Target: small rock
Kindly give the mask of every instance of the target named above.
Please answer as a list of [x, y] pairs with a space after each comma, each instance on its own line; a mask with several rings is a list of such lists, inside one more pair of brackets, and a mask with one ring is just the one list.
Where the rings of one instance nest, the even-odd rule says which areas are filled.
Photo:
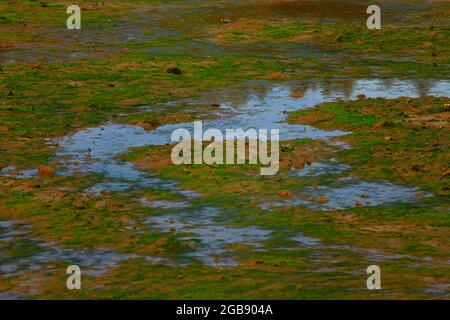
[[84, 209], [86, 206], [85, 202], [80, 200], [75, 200], [72, 204], [73, 207], [77, 209]]
[[50, 176], [52, 176], [54, 171], [54, 169], [52, 167], [43, 165], [38, 167], [38, 173], [39, 177]]
[[287, 199], [292, 197], [292, 192], [288, 190], [282, 190], [278, 192], [278, 194], [281, 198], [285, 198]]
[[39, 65], [35, 65], [30, 68], [33, 70], [39, 69], [37, 70], [43, 69], [43, 66], [38, 64]]
[[83, 82], [79, 81], [71, 81], [67, 83], [69, 86], [74, 87], [78, 87], [83, 86]]
[[166, 68], [166, 73], [174, 74], [178, 75], [182, 74], [182, 72], [180, 68], [176, 66], [170, 66]]
[[265, 77], [269, 80], [276, 80], [285, 78], [285, 76], [280, 72], [274, 72], [269, 74]]
[[321, 197], [316, 198], [316, 202], [321, 203], [325, 203], [329, 202], [329, 198], [328, 198], [324, 196], [319, 196]]
[[343, 42], [344, 38], [342, 35], [339, 35], [333, 39], [335, 40], [333, 41], [338, 42]]
[[386, 141], [391, 141], [392, 139], [393, 138], [389, 136], [385, 136], [384, 139]]
[[355, 201], [355, 206], [359, 207], [362, 206], [361, 202], [359, 201]]
[[216, 107], [221, 107], [221, 104], [219, 103], [212, 103], [211, 106]]
[[190, 241], [190, 242], [185, 243], [185, 247], [189, 248], [190, 249], [195, 249], [197, 246], [195, 242]]
[[366, 98], [366, 95], [364, 94], [358, 94], [357, 97], [359, 100], [362, 100]]
[[148, 121], [150, 120], [145, 120], [143, 121], [139, 121], [136, 125], [145, 129], [146, 130], [150, 130], [155, 128], [155, 127], [159, 126], [160, 123], [156, 120]]
[[303, 97], [303, 94], [299, 92], [293, 92], [291, 95], [291, 97], [295, 99], [299, 99]]
[[389, 122], [387, 121], [382, 121], [380, 122], [379, 122], [373, 125], [374, 130], [375, 129], [378, 129], [383, 127], [387, 127], [389, 124]]
[[231, 20], [229, 19], [223, 18], [225, 19], [221, 19], [221, 22], [225, 24], [227, 24], [231, 22]]
[[284, 152], [289, 152], [294, 150], [294, 147], [292, 145], [288, 144], [284, 145], [281, 146], [281, 151]]
[[324, 196], [319, 196], [321, 197], [309, 197], [308, 196], [307, 201], [312, 202], [321, 203], [325, 203], [329, 202], [329, 198], [328, 198]]

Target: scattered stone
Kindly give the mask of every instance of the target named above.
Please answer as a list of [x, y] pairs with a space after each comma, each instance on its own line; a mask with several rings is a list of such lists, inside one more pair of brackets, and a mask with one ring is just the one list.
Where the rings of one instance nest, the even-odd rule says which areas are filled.
[[278, 192], [278, 195], [282, 198], [291, 198], [292, 196], [292, 192], [288, 190], [282, 190]]
[[329, 198], [328, 198], [325, 196], [321, 196], [317, 198], [316, 197], [316, 202], [321, 203], [325, 203], [329, 202]]
[[358, 94], [357, 96], [358, 100], [362, 100], [366, 98], [365, 94]]
[[67, 83], [69, 86], [74, 87], [78, 87], [83, 86], [84, 83], [80, 81], [71, 81]]
[[191, 241], [185, 243], [185, 247], [191, 249], [195, 249], [197, 246], [195, 242]]
[[37, 65], [35, 65], [31, 67], [31, 70], [34, 70], [39, 69], [37, 70], [43, 69], [43, 66], [39, 64]]
[[309, 197], [308, 196], [307, 201], [312, 202], [321, 203], [325, 203], [329, 202], [329, 198], [328, 198], [324, 196], [319, 196], [321, 197]]
[[359, 207], [363, 205], [362, 204], [360, 201], [355, 201], [355, 206]]
[[344, 39], [342, 35], [339, 35], [333, 39], [335, 40], [333, 41], [338, 42], [343, 42]]
[[359, 197], [365, 199], [369, 198], [370, 197], [366, 194], [362, 194], [360, 195], [359, 196]]
[[145, 129], [146, 130], [150, 130], [154, 129], [160, 125], [159, 121], [155, 120], [142, 120], [144, 121], [139, 121], [136, 125]]
[[376, 129], [377, 129], [390, 126], [390, 123], [387, 121], [382, 121], [380, 122], [379, 122], [373, 125], [373, 128]]
[[281, 146], [281, 151], [284, 152], [289, 152], [294, 150], [294, 147], [292, 145], [288, 144], [284, 145]]
[[216, 107], [221, 107], [221, 104], [219, 103], [212, 103], [211, 106]]
[[231, 22], [231, 20], [229, 19], [223, 18], [225, 19], [221, 19], [221, 21], [223, 24], [227, 24]]
[[389, 136], [385, 136], [384, 139], [386, 141], [391, 141], [392, 139], [393, 138]]
[[86, 203], [84, 201], [78, 200], [76, 200], [72, 202], [72, 206], [77, 209], [85, 209], [86, 207]]
[[42, 165], [38, 167], [38, 173], [39, 177], [52, 176], [54, 171], [53, 167]]
[[180, 68], [176, 66], [170, 66], [166, 68], [166, 73], [174, 74], [178, 75], [182, 74], [182, 72]]
[[291, 97], [295, 99], [299, 99], [303, 97], [303, 94], [299, 92], [293, 92], [291, 95]]
[[285, 78], [285, 75], [280, 72], [273, 72], [275, 73], [271, 73], [266, 76], [267, 79], [270, 80], [277, 80]]

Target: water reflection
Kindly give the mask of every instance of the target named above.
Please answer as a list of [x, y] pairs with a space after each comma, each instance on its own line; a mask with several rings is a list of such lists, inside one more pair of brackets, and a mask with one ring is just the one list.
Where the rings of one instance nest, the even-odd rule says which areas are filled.
[[[212, 92], [199, 99], [188, 99], [164, 105], [168, 108], [175, 104], [183, 104], [194, 109], [196, 105], [220, 101], [221, 107], [214, 113], [223, 115], [216, 119], [203, 121], [203, 129], [216, 128], [221, 130], [238, 128], [245, 129], [280, 129], [280, 140], [288, 140], [302, 138], [321, 139], [326, 141], [330, 138], [344, 135], [349, 133], [338, 130], [323, 130], [307, 125], [286, 123], [287, 113], [300, 109], [307, 109], [324, 102], [345, 99], [357, 99], [358, 95], [363, 94], [367, 97], [394, 98], [404, 96], [417, 97], [423, 94], [416, 89], [419, 85], [422, 90], [426, 89], [427, 95], [446, 96], [450, 90], [450, 81], [409, 80], [391, 79], [387, 80], [373, 79], [339, 79], [332, 81], [314, 81], [288, 82], [276, 85], [266, 82], [254, 82], [247, 84], [246, 88], [238, 87], [228, 90]], [[149, 145], [161, 145], [170, 143], [171, 134], [175, 129], [184, 128], [193, 131], [193, 123], [172, 124], [161, 126], [155, 130], [149, 132], [140, 127], [121, 124], [110, 123], [105, 125], [86, 129], [57, 141], [61, 148], [56, 155], [56, 160], [62, 167], [60, 171], [62, 174], [95, 173], [103, 175], [108, 182], [115, 182], [116, 184], [104, 184], [99, 187], [94, 187], [95, 192], [105, 191], [109, 187], [124, 190], [127, 184], [131, 187], [161, 186], [167, 188], [176, 188], [176, 182], [162, 180], [136, 169], [131, 163], [119, 161], [116, 157], [130, 148]], [[304, 92], [302, 97], [296, 97], [291, 94], [299, 88]]]

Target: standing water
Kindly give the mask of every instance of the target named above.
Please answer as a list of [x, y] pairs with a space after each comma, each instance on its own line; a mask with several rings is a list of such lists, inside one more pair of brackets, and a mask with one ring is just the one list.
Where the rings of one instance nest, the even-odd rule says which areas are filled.
[[[63, 175], [84, 174], [96, 174], [101, 176], [103, 181], [90, 187], [86, 192], [97, 196], [106, 191], [118, 191], [123, 192], [151, 187], [164, 189], [181, 195], [185, 198], [180, 202], [161, 201], [148, 203], [141, 199], [141, 205], [160, 209], [163, 215], [153, 216], [148, 219], [152, 227], [164, 232], [176, 231], [183, 234], [184, 239], [194, 240], [198, 245], [186, 254], [199, 259], [206, 264], [215, 266], [236, 264], [234, 260], [228, 257], [223, 261], [213, 258], [218, 255], [223, 256], [230, 253], [226, 248], [231, 244], [248, 243], [255, 247], [262, 241], [269, 238], [270, 231], [255, 227], [240, 228], [224, 225], [222, 221], [225, 213], [218, 209], [209, 207], [194, 209], [190, 208], [190, 200], [201, 197], [194, 192], [180, 188], [178, 182], [165, 180], [139, 170], [131, 163], [118, 160], [117, 156], [125, 152], [132, 147], [159, 145], [170, 143], [172, 131], [179, 128], [193, 129], [193, 123], [185, 123], [164, 125], [152, 131], [145, 131], [142, 127], [113, 123], [109, 123], [97, 127], [89, 128], [65, 137], [56, 142], [61, 146], [54, 159], [60, 168], [58, 172]], [[426, 95], [447, 96], [450, 91], [450, 81], [387, 79], [389, 80], [370, 79], [350, 80], [335, 79], [337, 80], [288, 82], [275, 85], [263, 81], [249, 83], [247, 87], [239, 90], [239, 95], [234, 89], [212, 93], [201, 98], [169, 103], [166, 107], [181, 103], [195, 108], [197, 104], [219, 100], [221, 107], [214, 112], [219, 118], [203, 121], [203, 128], [230, 129], [280, 129], [280, 140], [305, 138], [325, 140], [348, 134], [340, 130], [328, 131], [306, 125], [286, 123], [287, 113], [295, 110], [311, 108], [323, 102], [342, 100], [355, 100], [360, 93], [369, 98], [395, 98], [403, 96], [416, 97]], [[267, 203], [261, 204], [262, 208], [268, 210], [281, 205], [303, 205], [322, 210], [336, 210], [354, 206], [355, 200], [360, 194], [370, 194], [374, 197], [361, 205], [379, 205], [397, 202], [412, 202], [417, 189], [399, 186], [386, 182], [372, 182], [362, 181], [350, 175], [333, 186], [325, 185], [307, 188], [302, 193], [285, 202]], [[348, 171], [349, 167], [332, 159], [324, 163], [314, 163], [304, 171], [289, 173], [299, 179], [305, 179], [308, 175], [339, 174]], [[312, 194], [319, 194], [331, 199], [326, 205], [309, 202], [308, 197]], [[301, 94], [293, 97], [292, 93], [300, 90]]]

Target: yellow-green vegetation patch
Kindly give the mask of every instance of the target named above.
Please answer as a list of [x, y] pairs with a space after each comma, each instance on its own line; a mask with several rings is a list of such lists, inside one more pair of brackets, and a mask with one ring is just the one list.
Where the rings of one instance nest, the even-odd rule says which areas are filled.
[[449, 188], [449, 175], [448, 166], [450, 159], [449, 98], [424, 97], [415, 99], [409, 98], [401, 98], [393, 100], [379, 99], [366, 99], [350, 102], [338, 102], [326, 103], [306, 111], [297, 111], [290, 114], [289, 118], [290, 122], [310, 124], [322, 128], [347, 130], [355, 132], [344, 139], [352, 144], [353, 148], [339, 152], [338, 157], [343, 161], [352, 165], [356, 173], [369, 179], [383, 179], [399, 181], [414, 186], [418, 186], [442, 196], [442, 201], [448, 202]]

